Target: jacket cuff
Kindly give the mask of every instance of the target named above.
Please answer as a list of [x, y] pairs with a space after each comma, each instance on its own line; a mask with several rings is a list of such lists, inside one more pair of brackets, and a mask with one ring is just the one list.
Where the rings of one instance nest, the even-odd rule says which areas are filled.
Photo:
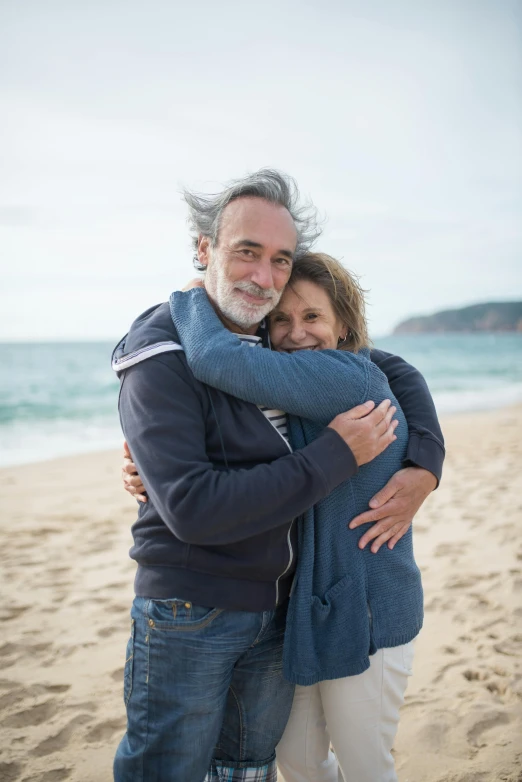
[[306, 446], [307, 455], [321, 471], [328, 493], [332, 491], [341, 483], [357, 474], [359, 469], [353, 453], [341, 436], [334, 430], [327, 427], [316, 440]]
[[403, 466], [415, 466], [423, 468], [429, 471], [436, 477], [438, 488], [442, 475], [442, 468], [445, 456], [445, 449], [439, 442], [428, 436], [424, 436], [416, 432], [411, 432], [409, 438], [406, 456], [403, 462]]

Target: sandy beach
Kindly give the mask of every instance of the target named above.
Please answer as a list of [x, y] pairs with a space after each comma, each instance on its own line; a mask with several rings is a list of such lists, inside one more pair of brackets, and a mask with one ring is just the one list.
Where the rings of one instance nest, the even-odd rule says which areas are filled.
[[[120, 488], [120, 452], [103, 452], [1, 470], [0, 557], [4, 596], [0, 608], [0, 781], [5, 782], [109, 782], [114, 751], [125, 727], [122, 685], [124, 655], [128, 634], [134, 564], [128, 557], [135, 504]], [[522, 778], [522, 421], [522, 408], [508, 408], [495, 412], [446, 417], [443, 421], [448, 453], [442, 486], [426, 502], [414, 523], [416, 555], [424, 577], [426, 624], [417, 642], [414, 673], [407, 695], [395, 750], [400, 782], [520, 782]]]

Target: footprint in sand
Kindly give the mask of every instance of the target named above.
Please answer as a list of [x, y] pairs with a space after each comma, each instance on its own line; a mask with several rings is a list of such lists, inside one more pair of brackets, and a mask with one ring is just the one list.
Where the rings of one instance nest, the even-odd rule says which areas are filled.
[[109, 637], [115, 634], [116, 633], [120, 632], [120, 629], [116, 627], [112, 626], [108, 626], [97, 631], [97, 635], [98, 637], [103, 638]]
[[489, 773], [485, 772], [480, 772], [473, 771], [454, 774], [448, 777], [447, 774], [437, 779], [436, 782], [488, 782]]
[[439, 669], [437, 673], [432, 679], [432, 684], [438, 684], [444, 677], [449, 670], [467, 663], [468, 661], [465, 659], [459, 658], [459, 659], [448, 663], [444, 665]]
[[77, 727], [85, 724], [91, 720], [90, 714], [80, 714], [73, 719], [63, 728], [56, 734], [47, 738], [39, 744], [31, 751], [31, 755], [40, 757], [55, 753], [65, 748], [69, 743]]
[[506, 724], [510, 722], [509, 715], [503, 711], [497, 710], [485, 714], [479, 719], [475, 723], [472, 728], [468, 731], [467, 736], [469, 742], [473, 747], [482, 748], [487, 746], [487, 743], [481, 741], [483, 734], [487, 731]]
[[442, 543], [438, 544], [434, 552], [434, 556], [438, 557], [457, 556], [464, 554], [467, 546], [463, 543], [453, 543]]
[[69, 778], [72, 772], [72, 770], [65, 767], [61, 767], [47, 771], [42, 774], [38, 774], [34, 776], [26, 777], [21, 782], [60, 782]]
[[3, 605], [0, 609], [0, 621], [9, 621], [18, 617], [30, 608], [32, 607], [28, 605], [11, 605], [8, 607]]
[[53, 685], [41, 684], [35, 684], [28, 687], [20, 686], [18, 682], [3, 680], [0, 683], [0, 689], [8, 690], [0, 696], [0, 712], [8, 709], [22, 702], [28, 698], [36, 698], [43, 695], [52, 694], [61, 694], [70, 689], [71, 685], [65, 684], [57, 684]]
[[111, 740], [114, 734], [123, 732], [125, 728], [126, 723], [125, 719], [120, 718], [116, 719], [108, 720], [97, 725], [86, 734], [85, 738], [88, 743], [96, 743]]
[[15, 713], [3, 720], [2, 726], [10, 728], [24, 728], [30, 726], [37, 726], [49, 720], [59, 712], [60, 708], [59, 701], [52, 699], [43, 703]]
[[515, 635], [497, 644], [493, 645], [494, 650], [499, 653], [505, 655], [519, 658], [522, 657], [522, 635]]
[[52, 647], [52, 643], [44, 643], [29, 645], [7, 642], [0, 647], [0, 658], [2, 658], [1, 666], [4, 669], [13, 665], [25, 657], [37, 658]]
[[505, 682], [497, 680], [498, 681], [491, 681], [486, 684], [486, 689], [494, 695], [503, 696], [508, 692], [508, 686]]
[[485, 671], [480, 671], [468, 669], [462, 674], [467, 681], [484, 681], [489, 678], [489, 674]]
[[110, 676], [112, 680], [116, 682], [121, 683], [123, 682], [124, 673], [124, 669], [125, 668], [121, 667], [112, 672]]
[[4, 763], [0, 762], [0, 779], [3, 782], [14, 782], [19, 779], [21, 774], [23, 770], [23, 766], [17, 763]]
[[498, 617], [488, 621], [472, 628], [473, 632], [480, 633], [484, 632], [499, 624], [505, 624], [507, 620], [503, 617]]

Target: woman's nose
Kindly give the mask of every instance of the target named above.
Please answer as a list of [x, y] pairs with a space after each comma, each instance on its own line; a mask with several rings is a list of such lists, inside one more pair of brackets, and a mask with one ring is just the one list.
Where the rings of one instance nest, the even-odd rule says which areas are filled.
[[290, 338], [296, 343], [302, 342], [306, 336], [306, 330], [303, 325], [303, 324], [295, 320], [291, 325], [289, 333]]

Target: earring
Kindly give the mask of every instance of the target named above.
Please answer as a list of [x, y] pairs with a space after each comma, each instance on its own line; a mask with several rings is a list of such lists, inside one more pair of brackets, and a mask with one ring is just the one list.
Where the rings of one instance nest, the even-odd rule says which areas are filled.
[[344, 336], [342, 335], [339, 336], [338, 341], [338, 345], [342, 344], [346, 341], [347, 337], [346, 333]]

